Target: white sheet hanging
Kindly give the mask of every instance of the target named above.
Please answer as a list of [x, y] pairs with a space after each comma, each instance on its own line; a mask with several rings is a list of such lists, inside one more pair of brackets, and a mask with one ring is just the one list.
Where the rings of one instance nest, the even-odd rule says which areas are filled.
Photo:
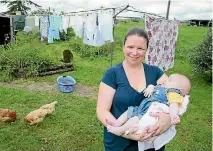
[[69, 26], [69, 16], [62, 16], [62, 29], [67, 35], [67, 30]]
[[78, 37], [82, 38], [83, 36], [83, 25], [85, 21], [84, 22], [85, 18], [84, 16], [81, 16], [77, 14], [74, 15], [76, 16], [69, 16], [69, 27], [72, 27], [76, 35], [76, 37]]

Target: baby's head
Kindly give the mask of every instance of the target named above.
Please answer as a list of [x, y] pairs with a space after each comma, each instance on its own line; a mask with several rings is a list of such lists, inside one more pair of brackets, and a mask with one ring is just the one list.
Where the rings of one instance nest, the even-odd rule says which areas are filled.
[[175, 73], [177, 74], [172, 74], [168, 77], [170, 78], [164, 82], [162, 86], [166, 88], [173, 88], [180, 89], [183, 94], [185, 95], [189, 94], [191, 88], [191, 84], [189, 79], [185, 76], [180, 74]]

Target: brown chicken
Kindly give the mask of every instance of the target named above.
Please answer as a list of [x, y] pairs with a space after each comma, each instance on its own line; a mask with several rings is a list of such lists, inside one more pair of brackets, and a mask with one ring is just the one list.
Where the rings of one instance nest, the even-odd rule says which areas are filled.
[[42, 122], [46, 115], [52, 114], [55, 110], [55, 104], [58, 102], [56, 101], [49, 104], [46, 104], [42, 106], [38, 109], [31, 112], [23, 119], [31, 125], [37, 125]]
[[16, 117], [16, 112], [13, 111], [9, 109], [0, 109], [0, 121], [7, 122], [11, 122], [15, 121]]

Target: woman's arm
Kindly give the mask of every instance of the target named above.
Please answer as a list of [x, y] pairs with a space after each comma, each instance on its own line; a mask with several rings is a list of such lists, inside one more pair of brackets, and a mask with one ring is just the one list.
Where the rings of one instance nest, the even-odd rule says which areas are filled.
[[123, 134], [122, 137], [133, 140], [138, 141], [145, 141], [151, 138], [155, 132], [156, 131], [148, 132], [148, 129], [147, 129], [143, 131], [136, 131], [135, 133]]
[[106, 120], [108, 120], [112, 121], [116, 120], [114, 116], [112, 115], [110, 111], [113, 99], [115, 93], [115, 89], [114, 89], [106, 84], [102, 82], [101, 81], [99, 88], [98, 99], [97, 103], [96, 112], [98, 118], [102, 123], [105, 127], [106, 125]]
[[159, 119], [158, 123], [153, 127], [148, 130], [148, 132], [152, 132], [155, 131], [153, 134], [153, 136], [157, 136], [163, 133], [167, 130], [172, 126], [171, 121], [170, 115], [166, 113], [162, 112], [160, 113], [150, 113], [150, 115], [154, 117], [158, 117]]

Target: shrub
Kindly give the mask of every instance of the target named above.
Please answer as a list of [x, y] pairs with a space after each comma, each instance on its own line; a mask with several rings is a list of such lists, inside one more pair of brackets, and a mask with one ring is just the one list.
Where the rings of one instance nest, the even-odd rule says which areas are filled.
[[190, 58], [191, 63], [193, 64], [194, 68], [193, 70], [195, 74], [200, 75], [201, 75], [207, 78], [208, 81], [212, 82], [212, 35], [211, 28], [210, 28], [207, 33], [204, 37], [202, 42], [196, 46], [192, 52], [193, 52]]
[[102, 46], [91, 46], [84, 44], [82, 39], [78, 38], [77, 38], [73, 40], [72, 40], [69, 46], [69, 50], [70, 49], [74, 52], [78, 53], [82, 58], [87, 58], [91, 59], [96, 58], [100, 56], [108, 56], [109, 52], [110, 54], [111, 48], [111, 43], [106, 43]]
[[7, 50], [2, 47], [0, 49], [1, 49], [0, 60], [0, 73], [5, 73], [0, 75], [5, 75], [9, 78], [6, 79], [9, 80], [13, 78], [14, 77], [29, 77], [34, 75], [39, 72], [37, 71], [40, 69], [44, 67], [48, 67], [52, 65], [53, 65], [53, 61], [50, 57], [49, 54], [44, 53], [44, 49], [38, 48], [35, 47], [35, 46], [39, 40], [37, 34], [27, 34], [20, 32], [15, 42], [8, 45]]
[[73, 27], [72, 29], [71, 27], [67, 29], [67, 33], [65, 33], [65, 31], [60, 32], [60, 40], [65, 41], [65, 40], [69, 40], [75, 37], [75, 33], [73, 29]]

